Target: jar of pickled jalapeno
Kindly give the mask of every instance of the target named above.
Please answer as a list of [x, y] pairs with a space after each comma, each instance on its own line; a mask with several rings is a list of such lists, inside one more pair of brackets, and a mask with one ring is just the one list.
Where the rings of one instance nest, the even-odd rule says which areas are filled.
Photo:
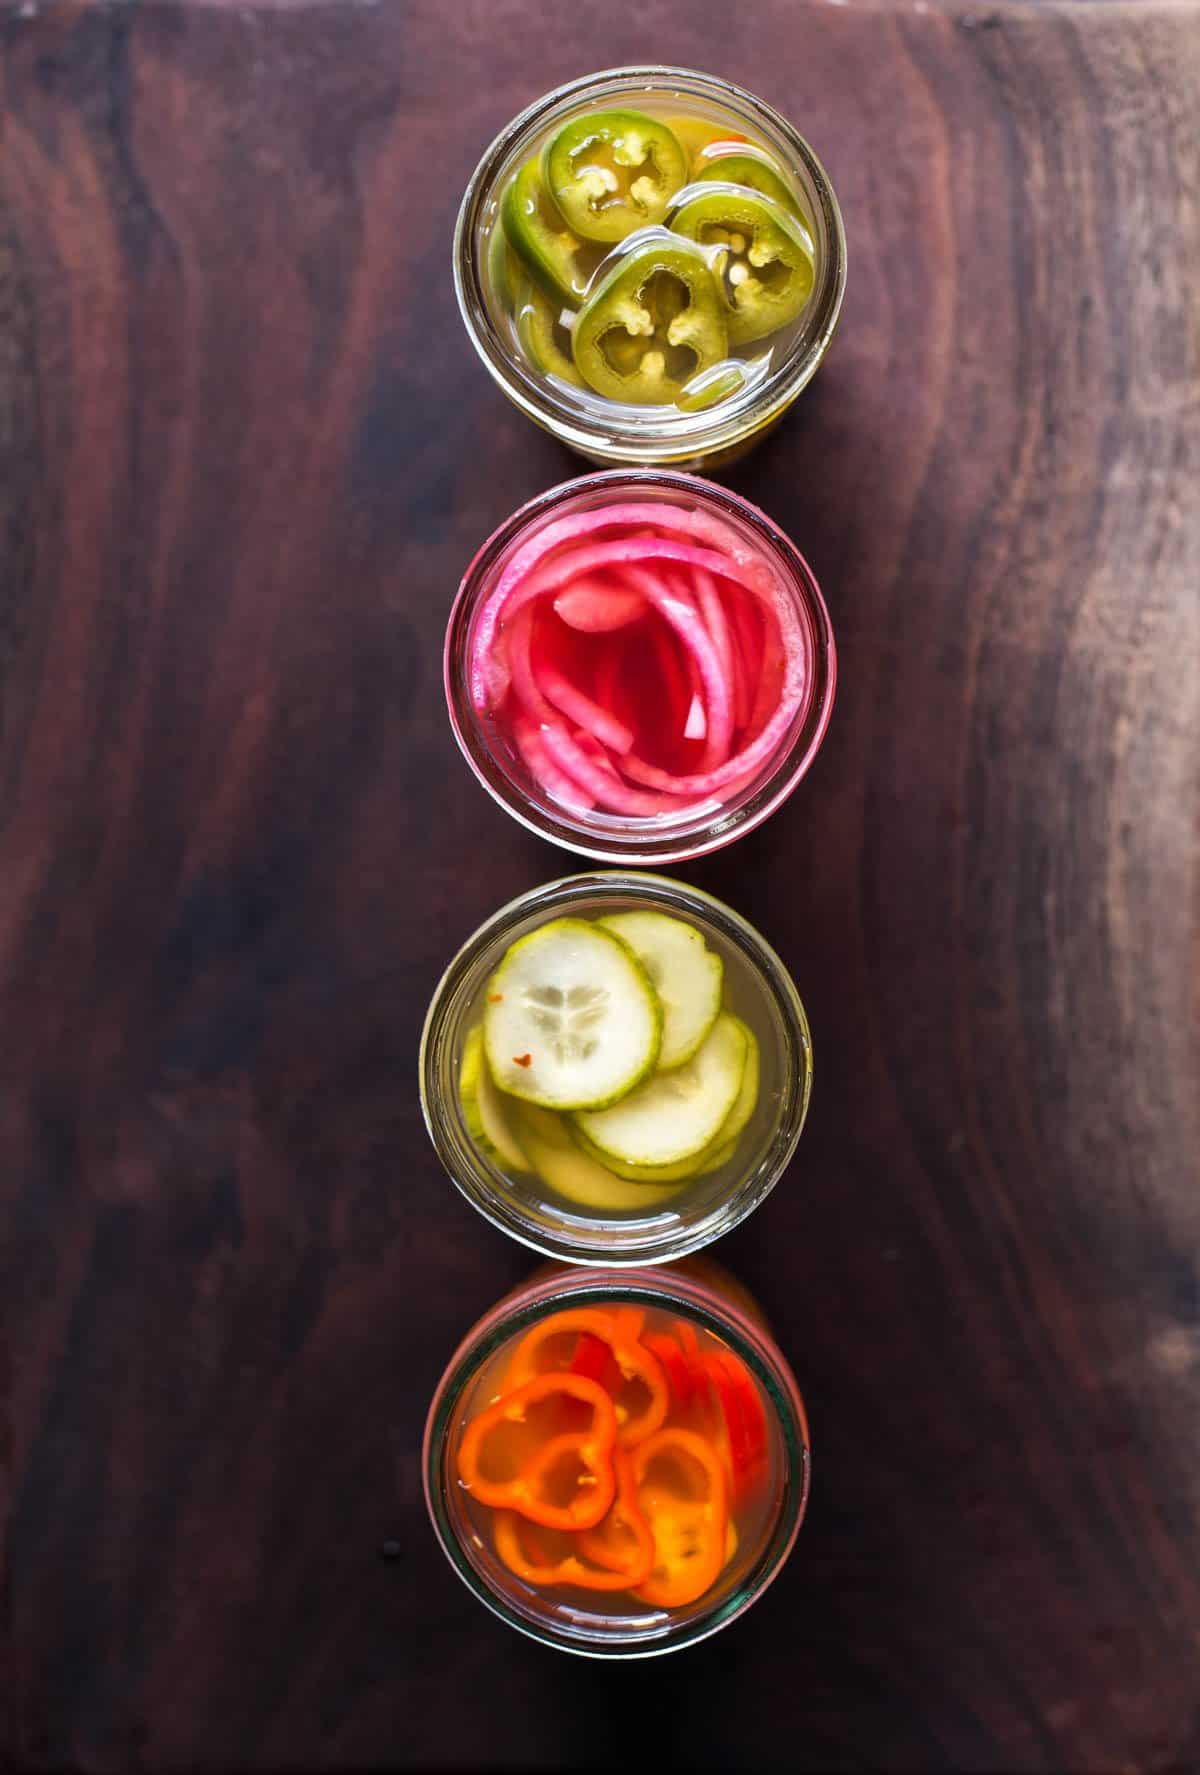
[[836, 328], [845, 285], [846, 241], [834, 190], [811, 148], [787, 121], [753, 95], [715, 77], [673, 67], [618, 69], [576, 80], [538, 100], [512, 122], [486, 152], [467, 188], [455, 230], [455, 286], [467, 331], [489, 371], [516, 406], [571, 448], [596, 463], [709, 467], [740, 454], [784, 413], [816, 372]]

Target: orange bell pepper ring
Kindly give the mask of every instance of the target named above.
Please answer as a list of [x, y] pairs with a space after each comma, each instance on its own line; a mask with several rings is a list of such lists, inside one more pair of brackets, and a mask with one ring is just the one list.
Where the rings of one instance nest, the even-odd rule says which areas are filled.
[[578, 1537], [580, 1550], [591, 1563], [620, 1576], [622, 1586], [633, 1590], [649, 1577], [655, 1559], [655, 1540], [649, 1523], [639, 1506], [631, 1456], [618, 1446], [613, 1454], [617, 1480], [617, 1494], [610, 1511], [597, 1527], [581, 1532]]
[[[670, 1404], [666, 1377], [657, 1358], [639, 1339], [642, 1317], [632, 1311], [574, 1308], [547, 1316], [529, 1330], [515, 1348], [507, 1374], [509, 1384], [522, 1385], [535, 1375], [565, 1369], [597, 1381], [607, 1366], [600, 1359], [602, 1345], [610, 1353], [616, 1369], [615, 1403], [619, 1441], [623, 1447], [632, 1447], [663, 1425]], [[628, 1390], [636, 1389], [645, 1394], [644, 1400], [632, 1404], [621, 1396]]]
[[635, 1590], [641, 1599], [659, 1608], [679, 1608], [703, 1596], [718, 1578], [725, 1562], [728, 1542], [728, 1491], [724, 1468], [718, 1452], [704, 1436], [687, 1429], [672, 1427], [658, 1431], [631, 1451], [638, 1506], [648, 1521], [654, 1538], [654, 1561], [649, 1575]]
[[[611, 1506], [617, 1486], [612, 1457], [617, 1435], [617, 1417], [611, 1397], [597, 1382], [585, 1376], [551, 1372], [535, 1376], [496, 1399], [466, 1426], [456, 1455], [460, 1481], [477, 1501], [493, 1508], [511, 1510], [548, 1527], [570, 1530], [591, 1527], [600, 1522]], [[530, 1429], [529, 1415], [535, 1407], [548, 1405], [547, 1421], [553, 1420], [555, 1403], [566, 1417], [572, 1405], [588, 1407], [591, 1419], [586, 1428], [544, 1436], [530, 1447], [519, 1432]]]
[[650, 1573], [655, 1547], [649, 1526], [638, 1509], [627, 1455], [617, 1450], [618, 1493], [612, 1507], [599, 1527], [559, 1539], [556, 1549], [539, 1544], [535, 1527], [512, 1511], [497, 1511], [494, 1522], [494, 1541], [497, 1554], [510, 1571], [525, 1582], [544, 1587], [571, 1586], [598, 1591], [614, 1592], [631, 1589]]

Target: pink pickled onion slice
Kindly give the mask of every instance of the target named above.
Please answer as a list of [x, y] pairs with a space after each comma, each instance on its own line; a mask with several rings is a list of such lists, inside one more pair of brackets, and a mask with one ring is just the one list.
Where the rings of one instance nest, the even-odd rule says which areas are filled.
[[[532, 572], [506, 595], [502, 616], [508, 621], [523, 605], [560, 590], [580, 575], [590, 576], [596, 571], [617, 570], [627, 585], [629, 565], [652, 567], [660, 574], [664, 565], [707, 566], [717, 575], [771, 602], [771, 595], [757, 586], [752, 574], [717, 553], [686, 542], [651, 537], [635, 536], [582, 544], [570, 552], [562, 552]], [[495, 593], [484, 608], [484, 615], [495, 600]]]
[[734, 703], [734, 716], [735, 730], [740, 738], [744, 736], [748, 723], [751, 704], [751, 696], [744, 661], [739, 643], [735, 639], [731, 644], [731, 679]]
[[669, 799], [659, 795], [651, 795], [626, 786], [614, 772], [595, 763], [560, 723], [547, 723], [541, 730], [542, 743], [553, 761], [594, 797], [595, 803], [616, 812], [645, 817], [675, 811]]
[[606, 529], [621, 529], [631, 537], [672, 536], [701, 542], [727, 554], [738, 565], [751, 564], [771, 572], [758, 551], [748, 545], [732, 527], [698, 508], [658, 503], [605, 506], [551, 521], [517, 547], [503, 570], [496, 589], [510, 590], [554, 550]]
[[752, 741], [763, 728], [780, 697], [786, 661], [772, 634], [768, 633], [764, 641], [764, 651], [759, 667], [757, 685], [746, 729], [745, 742]]
[[684, 731], [684, 739], [701, 739], [707, 736], [707, 717], [703, 694], [703, 685], [695, 658], [689, 655], [688, 660], [688, 670], [690, 698], [685, 718]]
[[520, 612], [507, 630], [507, 638], [512, 687], [524, 710], [539, 722], [555, 718], [555, 711], [540, 690], [534, 677], [531, 654], [533, 612], [527, 608]]
[[[670, 794], [685, 796], [711, 796], [733, 785], [741, 786], [753, 777], [781, 743], [811, 694], [807, 639], [794, 606], [782, 596], [772, 605], [783, 655], [783, 667], [776, 705], [757, 736], [716, 769], [671, 776], [632, 754], [622, 760], [622, 773], [629, 779]], [[754, 647], [754, 672], [761, 670], [758, 612], [732, 590], [727, 603], [727, 611], [738, 620], [738, 636], [745, 632], [747, 648]], [[751, 683], [750, 664], [743, 655], [747, 686]]]
[[744, 730], [749, 723], [761, 652], [760, 618], [756, 609], [752, 608], [748, 600], [735, 592], [730, 594], [726, 606], [729, 616], [735, 662], [735, 689], [739, 696], [735, 720], [738, 727]]
[[[610, 780], [621, 788], [625, 788], [616, 766], [602, 745], [592, 736], [581, 730], [576, 730], [572, 737], [579, 748]], [[659, 811], [676, 815], [689, 810], [681, 809], [677, 800], [667, 795], [659, 797]]]
[[572, 736], [579, 748], [596, 766], [604, 771], [613, 779], [620, 782], [620, 778], [616, 768], [603, 745], [593, 736], [582, 729], [576, 729]]
[[[551, 521], [514, 549], [499, 576], [488, 604], [496, 603], [495, 618], [477, 628], [471, 656], [473, 673], [481, 664], [480, 641], [485, 655], [491, 644], [496, 621], [510, 592], [528, 576], [535, 566], [565, 544], [605, 529], [624, 528], [635, 532], [639, 526], [649, 526], [652, 531], [680, 537], [693, 538], [726, 551], [730, 560], [740, 566], [750, 563], [771, 582], [776, 575], [761, 555], [747, 544], [734, 528], [702, 509], [652, 502], [605, 506]], [[477, 707], [486, 707], [486, 700], [477, 694], [472, 680], [472, 699]]]
[[622, 759], [622, 772], [628, 779], [669, 794], [691, 797], [714, 795], [743, 778], [748, 781], [772, 754], [791, 726], [800, 708], [805, 688], [805, 675], [789, 668], [784, 680], [784, 688], [775, 711], [756, 739], [718, 768], [710, 771], [674, 776], [648, 764], [631, 754]]
[[536, 570], [513, 577], [514, 557], [481, 609], [473, 633], [470, 677], [472, 698], [481, 710], [488, 706], [485, 661], [496, 640], [501, 621], [511, 622], [521, 608], [548, 592], [562, 590], [568, 582], [597, 569], [667, 561], [693, 567], [705, 567], [769, 603], [776, 602], [770, 587], [776, 583], [765, 562], [756, 560], [757, 572], [710, 550], [683, 543], [636, 537], [614, 542], [592, 543], [559, 555]]
[[655, 655], [655, 666], [664, 709], [661, 715], [654, 711], [654, 728], [668, 733], [675, 742], [681, 737], [686, 715], [689, 692], [689, 681], [674, 632], [664, 620], [655, 620], [650, 632], [650, 642]]
[[596, 701], [607, 713], [620, 721], [617, 704], [621, 686], [621, 676], [624, 654], [620, 641], [609, 643], [596, 663], [593, 675], [593, 690]]
[[573, 685], [550, 661], [543, 659], [533, 665], [533, 680], [542, 696], [559, 711], [606, 746], [620, 753], [630, 752], [635, 741], [631, 730]]
[[626, 568], [626, 576], [670, 624], [695, 660], [702, 684], [707, 722], [707, 732], [702, 767], [706, 771], [720, 767], [728, 757], [732, 738], [733, 714], [729, 683], [723, 675], [713, 644], [694, 606], [679, 599], [655, 572], [643, 566]]
[[552, 799], [570, 807], [585, 811], [595, 806], [595, 799], [556, 765], [548, 755], [537, 726], [529, 717], [517, 715], [513, 722], [513, 737], [519, 753], [535, 783]]
[[682, 570], [666, 570], [662, 576], [672, 592], [680, 601], [693, 609], [697, 609], [690, 576]]
[[554, 608], [559, 617], [572, 628], [587, 633], [604, 633], [625, 627], [643, 617], [647, 608], [639, 594], [598, 577], [581, 577], [570, 582], [554, 601]]
[[724, 604], [713, 577], [706, 568], [692, 570], [693, 590], [697, 606], [708, 630], [723, 671], [732, 686], [733, 672], [732, 646]]

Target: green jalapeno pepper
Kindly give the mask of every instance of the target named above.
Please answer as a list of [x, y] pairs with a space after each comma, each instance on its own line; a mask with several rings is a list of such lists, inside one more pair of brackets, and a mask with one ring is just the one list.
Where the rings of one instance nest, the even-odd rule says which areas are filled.
[[618, 242], [636, 228], [660, 222], [687, 177], [687, 155], [667, 125], [656, 119], [629, 110], [591, 113], [565, 124], [546, 145], [543, 162], [544, 180], [568, 225], [586, 240]]
[[749, 377], [747, 366], [739, 360], [730, 360], [694, 378], [684, 393], [679, 396], [676, 404], [685, 412], [698, 412], [714, 406], [740, 392], [747, 384]]
[[804, 220], [803, 212], [797, 195], [787, 182], [775, 162], [752, 145], [731, 142], [713, 141], [705, 145], [694, 158], [691, 174], [691, 182], [716, 181], [749, 189], [771, 199], [791, 214]]
[[574, 361], [581, 376], [599, 395], [636, 404], [669, 404], [677, 401], [692, 379], [725, 358], [727, 342], [722, 300], [703, 252], [690, 243], [659, 228], [618, 257], [582, 308], [573, 329]]
[[490, 235], [486, 257], [488, 286], [497, 303], [507, 314], [513, 310], [516, 290], [525, 279], [525, 273], [510, 244], [502, 226], [496, 226]]
[[713, 270], [721, 285], [728, 307], [727, 327], [730, 345], [740, 346], [767, 336], [797, 319], [809, 299], [815, 279], [812, 246], [803, 227], [769, 199], [731, 185], [689, 187], [670, 219], [670, 230], [710, 250]]
[[545, 374], [553, 375], [576, 386], [583, 386], [571, 354], [571, 331], [561, 320], [561, 310], [529, 277], [523, 277], [514, 288], [512, 306], [518, 338], [525, 353], [534, 367]]
[[537, 157], [525, 163], [506, 187], [500, 210], [504, 233], [517, 255], [551, 299], [577, 308], [582, 301], [599, 256], [596, 248], [585, 242], [569, 228], [544, 186]]

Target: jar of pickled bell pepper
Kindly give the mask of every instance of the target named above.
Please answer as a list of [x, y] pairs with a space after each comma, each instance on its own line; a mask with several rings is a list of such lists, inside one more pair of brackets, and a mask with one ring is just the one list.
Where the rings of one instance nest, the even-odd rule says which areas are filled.
[[808, 1425], [795, 1378], [754, 1304], [716, 1264], [693, 1262], [664, 1271], [541, 1273], [504, 1299], [471, 1330], [450, 1361], [431, 1405], [423, 1444], [424, 1484], [433, 1527], [451, 1564], [478, 1599], [511, 1626], [546, 1644], [594, 1657], [649, 1656], [690, 1645], [736, 1620], [776, 1576], [792, 1548], [806, 1507], [810, 1471]]
[[771, 1191], [795, 1151], [806, 1116], [812, 1077], [812, 1045], [804, 1008], [785, 966], [759, 933], [732, 909], [696, 888], [656, 875], [603, 872], [549, 883], [509, 903], [477, 930], [449, 965], [431, 1000], [420, 1046], [420, 1095], [427, 1128], [451, 1180], [491, 1223], [540, 1252], [580, 1264], [654, 1264], [697, 1251], [745, 1219]]
[[716, 77], [669, 67], [622, 68], [578, 79], [536, 101], [511, 122], [487, 151], [467, 186], [454, 237], [454, 275], [459, 304], [470, 338], [490, 373], [517, 407], [571, 448], [596, 463], [705, 467], [733, 459], [779, 419], [815, 374], [838, 324], [846, 277], [846, 242], [836, 196], [817, 157], [791, 124], [755, 96]]
[[543, 837], [600, 861], [655, 864], [694, 857], [724, 846], [765, 819], [797, 787], [820, 747], [832, 712], [837, 660], [828, 611], [812, 571], [790, 540], [756, 507], [713, 483], [668, 470], [624, 470], [592, 474], [551, 490], [519, 510], [487, 540], [466, 572], [448, 622], [444, 668], [448, 713], [460, 748], [479, 781], [510, 814]]

